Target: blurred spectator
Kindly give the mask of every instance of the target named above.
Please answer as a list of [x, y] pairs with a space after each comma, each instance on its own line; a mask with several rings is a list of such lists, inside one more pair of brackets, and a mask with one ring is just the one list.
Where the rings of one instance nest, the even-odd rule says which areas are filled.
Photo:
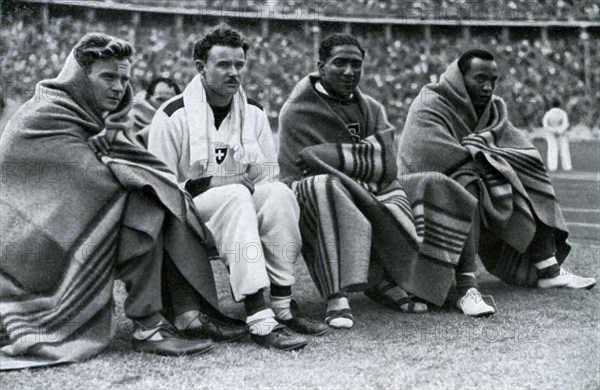
[[137, 133], [136, 138], [146, 147], [148, 135], [144, 129], [149, 125], [157, 110], [162, 104], [174, 96], [181, 93], [180, 87], [171, 78], [161, 77], [155, 77], [148, 85], [145, 91], [141, 91], [134, 96], [133, 105], [130, 115], [133, 119], [134, 123], [134, 131]]
[[567, 132], [569, 125], [568, 114], [561, 107], [561, 100], [555, 97], [552, 102], [552, 108], [546, 112], [543, 118], [543, 129], [544, 137], [547, 142], [548, 151], [547, 162], [547, 167], [549, 171], [555, 171], [558, 167], [559, 152], [563, 170], [568, 171], [572, 170], [572, 166], [569, 145], [569, 139]]

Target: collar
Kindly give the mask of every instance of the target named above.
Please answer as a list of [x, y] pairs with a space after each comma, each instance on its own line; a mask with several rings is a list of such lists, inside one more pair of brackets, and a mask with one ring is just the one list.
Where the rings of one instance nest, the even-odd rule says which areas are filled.
[[327, 92], [321, 83], [320, 80], [317, 80], [315, 84], [315, 87], [318, 92], [335, 99], [346, 102], [351, 100], [354, 96], [353, 92], [348, 99], [341, 99], [335, 96], [333, 96]]

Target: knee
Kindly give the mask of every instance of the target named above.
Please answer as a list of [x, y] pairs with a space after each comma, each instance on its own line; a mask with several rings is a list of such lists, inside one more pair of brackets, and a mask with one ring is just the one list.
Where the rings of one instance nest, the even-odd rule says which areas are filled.
[[269, 196], [274, 199], [276, 199], [285, 204], [296, 203], [296, 198], [294, 192], [287, 186], [283, 183], [279, 182], [269, 183]]
[[252, 195], [248, 189], [248, 188], [241, 184], [232, 184], [227, 186], [223, 187], [222, 195], [223, 197], [223, 201], [227, 203], [229, 206], [234, 207], [243, 208], [250, 207], [254, 208], [254, 204], [252, 199]]
[[270, 183], [268, 189], [268, 197], [266, 201], [267, 206], [266, 208], [271, 216], [277, 218], [287, 218], [288, 215], [297, 215], [299, 212], [299, 208], [296, 196], [292, 190], [284, 184], [280, 182]]

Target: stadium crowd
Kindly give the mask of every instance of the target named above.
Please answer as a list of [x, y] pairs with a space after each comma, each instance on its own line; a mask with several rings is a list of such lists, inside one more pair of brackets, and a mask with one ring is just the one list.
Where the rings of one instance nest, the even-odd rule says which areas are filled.
[[[396, 126], [401, 127], [411, 103], [423, 85], [438, 80], [438, 76], [458, 53], [473, 47], [489, 48], [497, 54], [498, 64], [504, 71], [496, 93], [506, 100], [514, 125], [529, 129], [540, 126], [543, 115], [553, 97], [561, 97], [573, 124], [583, 124], [590, 128], [600, 128], [600, 115], [597, 109], [600, 105], [600, 76], [592, 71], [591, 92], [586, 95], [583, 70], [584, 52], [577, 34], [552, 37], [547, 43], [540, 39], [513, 39], [506, 43], [493, 36], [472, 36], [466, 43], [457, 28], [456, 35], [435, 36], [428, 48], [420, 33], [406, 33], [402, 30], [394, 31], [391, 41], [387, 42], [385, 35], [367, 30], [353, 32], [368, 49], [361, 87], [387, 107], [390, 118]], [[142, 24], [135, 30], [124, 22], [91, 22], [69, 17], [52, 18], [47, 27], [18, 20], [6, 20], [0, 31], [1, 46], [0, 50], [3, 96], [10, 98], [17, 96], [23, 102], [31, 96], [38, 81], [56, 76], [78, 37], [89, 31], [109, 32], [127, 39], [135, 36], [136, 50], [132, 71], [134, 89], [139, 92], [155, 76], [171, 77], [181, 86], [186, 85], [196, 72], [191, 57], [192, 45], [205, 32], [205, 28], [186, 26], [184, 31], [177, 32], [175, 27], [165, 28]], [[312, 36], [306, 37], [301, 29], [271, 32], [264, 37], [259, 28], [241, 28], [251, 42], [253, 55], [248, 62], [244, 83], [249, 96], [263, 103], [270, 118], [274, 123], [283, 104], [292, 91], [293, 87], [307, 71], [316, 69], [312, 54]], [[591, 63], [600, 62], [600, 47], [591, 42]]]
[[[323, 0], [300, 1], [296, 0], [236, 0], [232, 1], [216, 0], [203, 0], [199, 1], [185, 0], [176, 2], [164, 0], [143, 0], [136, 3], [150, 6], [192, 8], [196, 9], [259, 12], [267, 12], [283, 14], [315, 14], [349, 16], [390, 17], [421, 19], [453, 19], [536, 20], [597, 20], [600, 15], [600, 6], [596, 0], [544, 0], [540, 1], [514, 0], [509, 1], [493, 0], [476, 1], [472, 0], [346, 0], [339, 1]], [[131, 3], [131, 1], [118, 0], [119, 3]]]

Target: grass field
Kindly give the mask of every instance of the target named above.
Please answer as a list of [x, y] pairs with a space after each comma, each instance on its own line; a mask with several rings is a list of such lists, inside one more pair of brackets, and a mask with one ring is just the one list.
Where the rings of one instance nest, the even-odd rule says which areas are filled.
[[[298, 352], [281, 352], [265, 350], [246, 340], [238, 343], [217, 345], [209, 354], [193, 357], [169, 358], [130, 352], [129, 342], [132, 326], [122, 313], [123, 286], [117, 286], [118, 311], [116, 336], [105, 353], [87, 362], [47, 369], [38, 369], [1, 373], [0, 380], [1, 389], [31, 388], [44, 389], [89, 388], [359, 388], [475, 388], [600, 389], [600, 290], [598, 286], [589, 291], [544, 291], [509, 286], [480, 270], [480, 288], [483, 293], [493, 295], [499, 309], [498, 315], [485, 319], [469, 319], [448, 305], [424, 315], [409, 315], [396, 313], [374, 303], [361, 294], [351, 295], [351, 303], [356, 319], [356, 326], [350, 331], [332, 331], [324, 337], [314, 338], [308, 347]], [[567, 264], [572, 271], [600, 278], [600, 245], [576, 243]], [[324, 314], [324, 306], [303, 264], [298, 264], [299, 278], [295, 294], [306, 312], [320, 319]], [[243, 308], [231, 300], [223, 265], [214, 262], [223, 309], [230, 314], [241, 317]]]

